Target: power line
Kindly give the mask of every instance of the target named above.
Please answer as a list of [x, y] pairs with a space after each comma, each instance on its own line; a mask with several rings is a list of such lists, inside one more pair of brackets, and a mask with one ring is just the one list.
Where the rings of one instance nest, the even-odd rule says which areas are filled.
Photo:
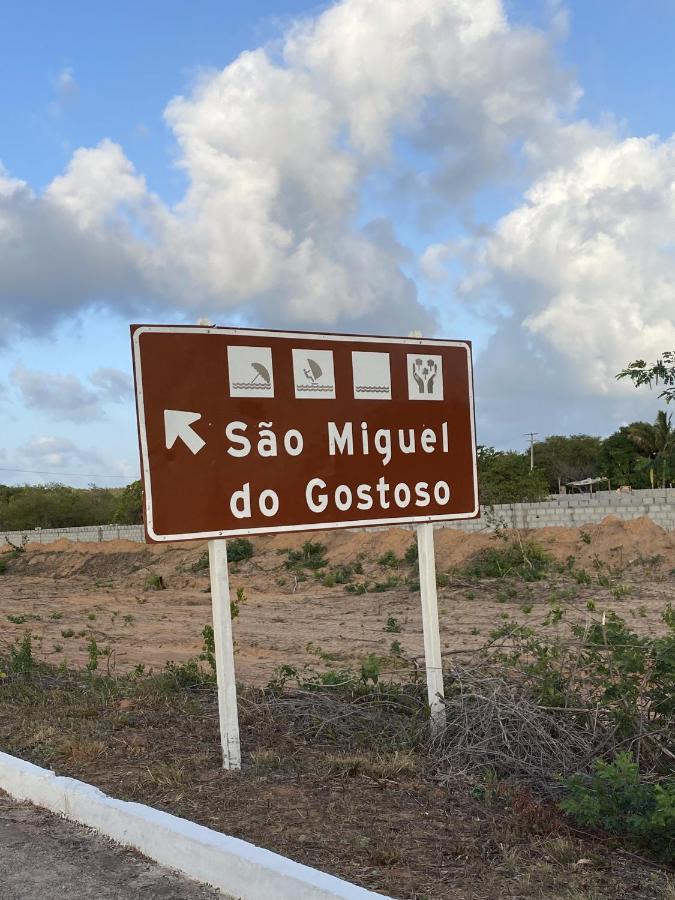
[[0, 467], [0, 471], [14, 472], [22, 474], [51, 475], [57, 476], [74, 477], [109, 478], [132, 479], [137, 480], [138, 476], [131, 475], [91, 473], [84, 473], [58, 472], [31, 470], [26, 470], [10, 467]]

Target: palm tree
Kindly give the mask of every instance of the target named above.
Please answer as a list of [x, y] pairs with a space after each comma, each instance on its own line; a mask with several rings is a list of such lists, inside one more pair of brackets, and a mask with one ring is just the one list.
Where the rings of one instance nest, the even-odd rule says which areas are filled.
[[650, 470], [650, 479], [652, 487], [654, 487], [654, 465], [659, 458], [662, 462], [662, 487], [665, 487], [667, 461], [670, 454], [675, 448], [675, 430], [672, 426], [672, 414], [668, 415], [663, 411], [659, 411], [653, 425], [643, 422], [633, 423], [629, 428], [628, 436], [633, 442], [645, 455], [651, 461]]

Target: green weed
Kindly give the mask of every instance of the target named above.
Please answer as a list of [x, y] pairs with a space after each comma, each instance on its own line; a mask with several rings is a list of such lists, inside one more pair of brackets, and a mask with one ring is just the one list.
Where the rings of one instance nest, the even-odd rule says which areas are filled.
[[9, 650], [10, 654], [10, 667], [12, 672], [26, 676], [30, 676], [33, 670], [34, 664], [32, 637], [31, 631], [26, 631], [20, 642], [16, 642], [10, 646]]
[[387, 622], [385, 626], [384, 631], [390, 633], [401, 633], [402, 629], [399, 623], [395, 617], [389, 615]]

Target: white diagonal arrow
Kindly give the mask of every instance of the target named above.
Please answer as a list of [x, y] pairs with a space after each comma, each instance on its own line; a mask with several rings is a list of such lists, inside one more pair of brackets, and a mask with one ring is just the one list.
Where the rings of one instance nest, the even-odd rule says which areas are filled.
[[164, 410], [165, 438], [166, 449], [171, 449], [179, 437], [195, 455], [205, 446], [205, 441], [191, 428], [191, 424], [201, 419], [201, 414], [187, 411], [171, 410]]

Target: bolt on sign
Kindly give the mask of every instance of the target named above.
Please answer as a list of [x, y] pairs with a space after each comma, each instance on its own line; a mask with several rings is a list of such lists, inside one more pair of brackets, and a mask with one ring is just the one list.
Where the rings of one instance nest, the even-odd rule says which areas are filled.
[[441, 340], [282, 332], [207, 327], [133, 325], [131, 329], [147, 535], [151, 541], [177, 541], [295, 530], [428, 522], [476, 517], [479, 511], [476, 466], [471, 350], [469, 342]]

